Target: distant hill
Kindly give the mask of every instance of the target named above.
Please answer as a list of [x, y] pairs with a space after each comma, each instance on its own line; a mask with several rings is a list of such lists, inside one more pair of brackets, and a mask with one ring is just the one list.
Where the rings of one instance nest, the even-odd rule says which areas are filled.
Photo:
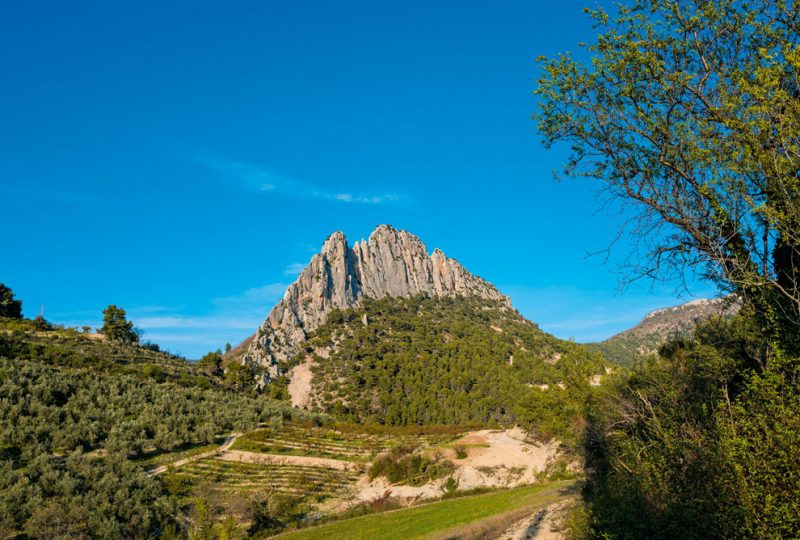
[[630, 366], [639, 360], [657, 352], [659, 347], [671, 338], [692, 333], [697, 324], [716, 316], [729, 317], [739, 312], [740, 306], [732, 297], [717, 299], [698, 299], [676, 306], [658, 309], [648, 314], [634, 327], [617, 334], [602, 342], [586, 345], [591, 349], [600, 352], [610, 363], [622, 366]]
[[408, 298], [365, 299], [360, 307], [331, 311], [326, 322], [311, 335], [304, 353], [295, 358], [290, 375], [292, 382], [289, 389], [295, 403], [352, 420], [396, 424], [513, 423], [519, 421], [519, 405], [533, 393], [541, 398], [540, 388], [548, 388], [551, 393], [560, 391], [559, 384], [586, 385], [593, 376], [604, 371], [599, 355], [593, 357], [580, 345], [560, 340], [544, 332], [503, 302], [476, 298], [434, 298], [418, 295]]

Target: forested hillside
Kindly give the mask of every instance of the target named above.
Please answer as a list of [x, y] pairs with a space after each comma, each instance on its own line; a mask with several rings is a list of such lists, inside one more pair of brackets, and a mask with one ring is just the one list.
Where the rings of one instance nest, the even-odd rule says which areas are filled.
[[[533, 423], [542, 432], [564, 432], [588, 388], [592, 376], [603, 372], [603, 361], [579, 345], [559, 340], [545, 333], [504, 303], [476, 298], [431, 298], [422, 295], [408, 298], [365, 299], [361, 307], [331, 312], [326, 322], [310, 338], [307, 345], [313, 373], [312, 408], [353, 420], [392, 424], [481, 422], [491, 424], [506, 424], [520, 421]], [[294, 363], [305, 361], [302, 355]]]
[[128, 343], [108, 338], [101, 334], [83, 332], [50, 324], [44, 320], [0, 319], [0, 355], [17, 358], [41, 361], [53, 366], [76, 368], [85, 367], [96, 371], [136, 375], [161, 381], [170, 380], [185, 386], [196, 386], [207, 387], [221, 384], [220, 373], [209, 372], [200, 365], [187, 361], [183, 358], [160, 350], [158, 345], [150, 343]]
[[208, 443], [229, 432], [254, 429], [258, 423], [310, 416], [264, 396], [253, 396], [218, 387], [198, 373], [201, 368], [178, 359], [137, 346], [98, 342], [68, 330], [42, 326], [31, 321], [3, 319], [0, 323], [0, 518], [0, 537], [24, 531], [36, 538], [109, 538], [157, 536], [182, 513], [177, 499], [170, 495], [158, 480], [147, 476], [137, 459], [192, 445]]

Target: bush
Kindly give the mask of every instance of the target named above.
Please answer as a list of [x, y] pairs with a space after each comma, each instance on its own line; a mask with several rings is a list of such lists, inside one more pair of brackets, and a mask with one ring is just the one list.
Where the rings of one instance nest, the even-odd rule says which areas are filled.
[[150, 363], [142, 364], [142, 372], [144, 376], [148, 377], [160, 382], [164, 380], [164, 374], [162, 369], [158, 366]]
[[259, 532], [274, 532], [285, 528], [289, 522], [296, 521], [300, 518], [303, 512], [301, 508], [302, 497], [293, 497], [275, 492], [257, 494], [250, 500], [250, 509], [252, 516], [252, 521], [248, 533], [252, 535]]
[[380, 456], [374, 460], [368, 472], [370, 481], [379, 476], [385, 476], [390, 483], [403, 483], [413, 485], [421, 485], [452, 473], [455, 467], [449, 460], [444, 459], [439, 455], [434, 455], [433, 459], [418, 453], [414, 453], [414, 449], [410, 447], [396, 447], [389, 452]]
[[458, 482], [452, 475], [446, 479], [448, 480], [442, 485], [442, 490], [445, 494], [449, 494], [457, 491], [458, 486]]
[[586, 493], [591, 526], [598, 535], [619, 538], [741, 538], [794, 537], [800, 528], [800, 474], [800, 362], [773, 351], [768, 353], [757, 327], [745, 315], [729, 321], [711, 321], [698, 328], [693, 339], [684, 339], [662, 348], [661, 356], [619, 378], [613, 385], [606, 387], [590, 408], [585, 447], [590, 475]]

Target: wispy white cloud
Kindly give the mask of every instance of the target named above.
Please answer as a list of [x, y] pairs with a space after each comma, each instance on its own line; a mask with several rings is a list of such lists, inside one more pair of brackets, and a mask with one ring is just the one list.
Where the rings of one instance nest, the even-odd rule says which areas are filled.
[[[158, 305], [126, 306], [128, 319], [144, 332], [143, 340], [156, 342], [167, 350], [193, 358], [198, 358], [206, 352], [222, 347], [227, 341], [235, 345], [254, 332], [263, 321], [269, 311], [282, 297], [288, 285], [284, 283], [273, 283], [248, 289], [239, 294], [214, 298], [209, 302], [209, 306], [205, 313], [186, 315], [184, 306], [162, 306]], [[73, 327], [89, 326], [98, 329], [102, 324], [99, 309], [95, 311], [65, 313], [53, 318], [54, 322]]]
[[170, 343], [168, 350], [179, 351], [181, 347], [192, 347], [200, 343], [208, 345], [201, 350], [204, 352], [220, 348], [219, 345], [225, 339], [224, 336], [205, 333], [201, 334], [193, 333], [179, 334], [172, 332], [158, 333], [148, 332], [145, 339], [161, 344]]
[[349, 191], [328, 191], [303, 181], [280, 174], [266, 167], [238, 161], [220, 158], [211, 158], [204, 156], [193, 156], [194, 161], [212, 171], [222, 179], [239, 184], [247, 189], [262, 192], [276, 193], [297, 198], [310, 199], [320, 199], [349, 204], [377, 205], [388, 204], [399, 204], [405, 201], [405, 197], [399, 194], [390, 192], [380, 193], [357, 193]]
[[201, 329], [205, 328], [224, 329], [254, 329], [253, 318], [243, 317], [232, 317], [225, 314], [219, 315], [181, 316], [181, 315], [157, 317], [135, 317], [135, 310], [131, 310], [132, 312], [131, 318], [133, 319], [137, 326], [143, 329], [150, 335], [149, 330], [154, 329]]
[[230, 342], [234, 345], [248, 336], [261, 324], [271, 308], [281, 299], [288, 285], [284, 283], [273, 283], [248, 289], [236, 295], [213, 298], [210, 302], [210, 308], [205, 314], [185, 315], [177, 312], [153, 314], [141, 312], [136, 308], [129, 309], [130, 319], [145, 332], [145, 338], [158, 342], [169, 349], [179, 351], [191, 357], [198, 357], [209, 350], [219, 348], [226, 342]]
[[395, 203], [400, 202], [401, 198], [394, 194], [375, 195], [371, 196], [357, 195], [346, 193], [339, 193], [333, 197], [338, 201], [349, 203], [374, 204]]
[[268, 284], [260, 287], [248, 289], [240, 294], [231, 296], [214, 298], [210, 302], [218, 309], [226, 312], [268, 308], [280, 299], [289, 285], [281, 282]]
[[284, 275], [293, 277], [299, 275], [305, 268], [308, 264], [297, 262], [295, 262], [290, 264], [286, 267], [284, 271]]
[[269, 192], [277, 190], [279, 185], [292, 185], [292, 180], [267, 169], [242, 162], [231, 160], [194, 155], [193, 161], [215, 173], [223, 180], [234, 182], [250, 190]]

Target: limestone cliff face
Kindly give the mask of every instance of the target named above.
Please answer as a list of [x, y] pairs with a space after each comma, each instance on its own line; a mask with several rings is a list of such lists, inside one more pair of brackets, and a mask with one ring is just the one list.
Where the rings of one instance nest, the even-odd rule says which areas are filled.
[[474, 296], [504, 302], [510, 306], [510, 301], [491, 284], [471, 274], [455, 260], [447, 257], [438, 249], [429, 255], [423, 242], [413, 234], [384, 224], [374, 230], [368, 240], [349, 246], [343, 233], [335, 232], [325, 242], [320, 253], [316, 254], [294, 283], [290, 285], [281, 301], [272, 309], [250, 344], [243, 361], [271, 368], [270, 372], [274, 373], [277, 362], [286, 360], [298, 352], [308, 333], [322, 324], [331, 309], [355, 307], [363, 297], [378, 298], [389, 296], [401, 297], [422, 294], [445, 297]]

